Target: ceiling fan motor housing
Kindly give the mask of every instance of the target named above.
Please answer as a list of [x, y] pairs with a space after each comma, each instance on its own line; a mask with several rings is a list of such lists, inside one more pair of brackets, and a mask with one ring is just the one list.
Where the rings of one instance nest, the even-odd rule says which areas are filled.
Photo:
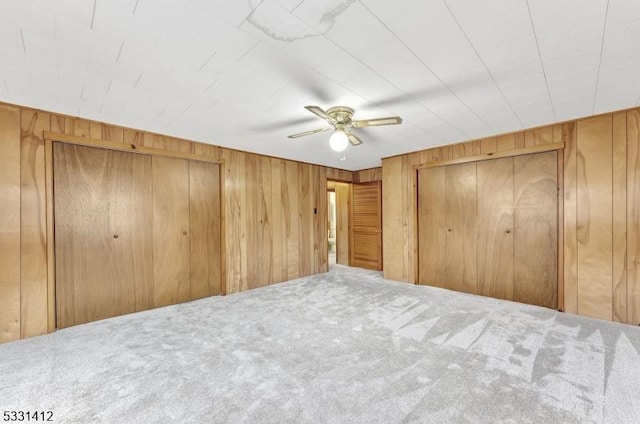
[[334, 124], [339, 125], [343, 128], [351, 125], [352, 119], [354, 112], [352, 108], [341, 106], [333, 107], [327, 110], [327, 115], [332, 119]]

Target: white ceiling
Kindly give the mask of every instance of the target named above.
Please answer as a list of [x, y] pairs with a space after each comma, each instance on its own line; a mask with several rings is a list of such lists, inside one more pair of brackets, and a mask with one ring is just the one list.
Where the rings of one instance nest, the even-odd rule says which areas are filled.
[[[640, 0], [139, 0], [1, 0], [0, 5], [0, 100], [57, 112], [270, 155], [353, 170], [379, 166], [382, 157], [640, 105]], [[304, 105], [332, 106], [343, 105], [356, 108], [355, 119], [400, 115], [405, 120], [402, 125], [354, 130], [366, 143], [346, 150], [346, 161], [328, 147], [329, 132], [292, 140], [286, 135], [325, 126], [321, 120], [303, 109]]]

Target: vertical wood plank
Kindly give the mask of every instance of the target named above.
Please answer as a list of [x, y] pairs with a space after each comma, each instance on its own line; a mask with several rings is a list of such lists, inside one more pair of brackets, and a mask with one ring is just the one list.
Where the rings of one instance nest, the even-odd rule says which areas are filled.
[[349, 248], [350, 244], [349, 239], [350, 230], [349, 228], [350, 222], [351, 200], [351, 185], [347, 183], [335, 183], [335, 190], [336, 214], [336, 263], [339, 264], [348, 266], [350, 257]]
[[273, 274], [274, 263], [273, 256], [273, 231], [272, 224], [274, 219], [272, 197], [271, 198], [272, 176], [271, 161], [269, 157], [258, 156], [259, 166], [259, 175], [258, 208], [259, 240], [258, 245], [259, 251], [256, 259], [258, 262], [258, 272], [260, 284], [266, 285], [274, 283]]
[[189, 164], [188, 160], [156, 156], [152, 156], [153, 211], [153, 248], [154, 270], [154, 303], [156, 307], [187, 301], [190, 297], [190, 272], [189, 213]]
[[627, 275], [626, 271], [627, 227], [627, 153], [627, 133], [626, 112], [613, 114], [613, 129], [612, 172], [613, 194], [612, 211], [613, 235], [613, 320], [618, 322], [627, 323]]
[[514, 166], [513, 157], [493, 160], [481, 161], [477, 163], [478, 235], [478, 294], [502, 299], [513, 300], [514, 292]]
[[21, 337], [28, 337], [47, 333], [47, 251], [46, 228], [46, 196], [44, 144], [43, 131], [50, 131], [50, 115], [46, 113], [27, 110], [23, 110], [21, 114]]
[[299, 231], [299, 205], [300, 199], [299, 194], [299, 181], [298, 164], [291, 161], [285, 161], [285, 176], [283, 179], [283, 196], [284, 222], [287, 244], [287, 279], [292, 279], [300, 277], [300, 251], [303, 247], [300, 244], [298, 233]]
[[640, 161], [640, 110], [627, 111], [627, 291], [627, 322], [634, 325], [640, 325], [640, 206]]
[[298, 163], [298, 197], [299, 201], [298, 208], [298, 232], [300, 252], [299, 257], [299, 276], [306, 276], [311, 274], [313, 259], [312, 255], [313, 249], [312, 235], [313, 231], [312, 224], [313, 226], [313, 205], [311, 179], [311, 166], [309, 165]]
[[20, 339], [21, 299], [21, 284], [20, 271], [21, 267], [20, 228], [21, 209], [20, 198], [20, 186], [21, 176], [20, 169], [21, 159], [20, 130], [21, 126], [20, 117], [20, 109], [16, 107], [0, 105], [0, 206], [0, 260], [0, 313], [0, 343]]
[[271, 180], [270, 197], [272, 208], [271, 218], [272, 238], [272, 276], [273, 282], [279, 282], [284, 281], [283, 270], [283, 246], [286, 246], [286, 240], [283, 236], [283, 220], [282, 215], [283, 211], [282, 206], [282, 187], [281, 159], [270, 158]]
[[447, 287], [454, 290], [477, 294], [477, 231], [476, 222], [477, 218], [476, 185], [476, 162], [446, 166], [445, 177], [445, 202], [447, 229], [446, 248], [446, 273]]
[[254, 154], [244, 154], [245, 172], [244, 187], [246, 191], [244, 197], [243, 210], [245, 214], [244, 219], [247, 258], [246, 263], [246, 281], [247, 289], [263, 286], [264, 284], [263, 280], [265, 276], [261, 275], [259, 271], [260, 240], [260, 232], [262, 225], [259, 216], [261, 212], [260, 197], [260, 167], [259, 158]]
[[420, 169], [418, 174], [418, 284], [447, 288], [445, 255], [446, 243], [445, 187], [445, 166], [439, 167]]
[[315, 266], [312, 273], [328, 272], [328, 227], [327, 212], [328, 206], [326, 186], [327, 187], [326, 168], [319, 166], [314, 166], [314, 200], [315, 204], [314, 211], [314, 218], [315, 238], [314, 242], [315, 256]]
[[497, 151], [501, 152], [502, 151], [507, 151], [514, 150], [515, 146], [515, 134], [506, 134], [508, 135], [498, 136], [497, 139]]
[[221, 282], [221, 229], [220, 200], [220, 165], [212, 163], [189, 161], [189, 212], [190, 238], [190, 299], [196, 299], [209, 296], [219, 295], [222, 291]]
[[554, 151], [543, 153], [514, 157], [514, 197], [515, 203], [514, 224], [515, 228], [514, 243], [514, 300], [520, 302], [553, 308], [557, 308], [557, 236], [558, 232], [557, 181], [557, 153]]
[[102, 139], [104, 140], [116, 142], [124, 142], [124, 129], [121, 127], [109, 125], [102, 125]]
[[579, 121], [577, 138], [578, 142], [577, 159], [578, 190], [577, 205], [578, 282], [578, 313], [598, 318], [612, 320], [612, 277], [613, 273], [612, 262], [612, 115], [604, 116]]
[[103, 125], [99, 123], [95, 122], [91, 122], [89, 123], [90, 129], [90, 137], [94, 139], [101, 140], [102, 140], [103, 132]]
[[578, 194], [577, 169], [577, 127], [575, 123], [562, 124], [563, 138], [565, 146], [563, 154], [564, 160], [564, 193], [563, 195], [564, 203], [563, 207], [564, 211], [563, 231], [564, 249], [563, 259], [564, 265], [564, 309], [566, 312], [578, 314], [578, 262], [577, 229], [577, 198]]
[[486, 138], [481, 140], [481, 154], [493, 153], [497, 151], [498, 151], [497, 139], [496, 137], [492, 137], [490, 138]]

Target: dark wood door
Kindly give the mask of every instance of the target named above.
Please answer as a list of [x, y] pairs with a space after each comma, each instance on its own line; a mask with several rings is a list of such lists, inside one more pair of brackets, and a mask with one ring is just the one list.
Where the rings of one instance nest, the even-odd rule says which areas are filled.
[[57, 326], [61, 328], [146, 309], [153, 307], [153, 262], [151, 209], [152, 199], [151, 172], [151, 157], [143, 155], [55, 142], [53, 148], [54, 169], [56, 286]]
[[364, 183], [354, 183], [352, 186], [352, 211], [351, 218], [352, 222], [351, 229], [351, 241], [352, 245], [350, 251], [351, 266], [377, 270], [382, 270], [382, 211], [381, 207], [382, 191], [381, 181]]

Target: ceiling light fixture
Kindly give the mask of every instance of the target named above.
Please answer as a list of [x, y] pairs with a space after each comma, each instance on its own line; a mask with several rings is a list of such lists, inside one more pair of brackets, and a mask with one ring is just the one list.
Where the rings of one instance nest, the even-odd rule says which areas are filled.
[[347, 134], [341, 129], [336, 129], [334, 133], [331, 136], [329, 140], [330, 147], [337, 152], [342, 152], [347, 148], [349, 141]]

